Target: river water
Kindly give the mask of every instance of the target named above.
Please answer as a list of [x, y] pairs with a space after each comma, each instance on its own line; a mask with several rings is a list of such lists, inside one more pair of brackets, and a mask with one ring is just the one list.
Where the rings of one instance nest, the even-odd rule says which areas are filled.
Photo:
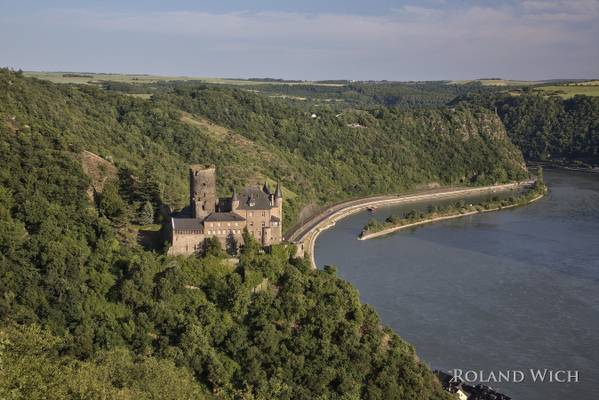
[[[362, 227], [373, 216], [365, 212], [348, 217], [320, 235], [316, 243], [315, 256], [317, 265], [337, 265], [338, 275], [354, 284], [359, 289], [362, 301], [371, 304], [380, 315], [384, 324], [390, 326], [404, 339], [415, 346], [418, 355], [434, 369], [476, 371], [479, 378], [488, 378], [489, 374], [509, 370], [523, 371], [524, 382], [486, 383], [516, 399], [599, 399], [599, 175], [546, 169], [545, 180], [551, 190], [546, 197], [528, 206], [448, 220], [400, 231], [384, 237], [363, 241], [356, 239]], [[573, 381], [578, 370], [578, 382], [565, 383], [549, 382], [547, 372], [545, 382], [533, 382], [530, 370], [569, 370]], [[373, 215], [378, 219], [413, 208], [425, 208], [428, 204], [382, 208]], [[562, 372], [557, 378], [568, 377]]]

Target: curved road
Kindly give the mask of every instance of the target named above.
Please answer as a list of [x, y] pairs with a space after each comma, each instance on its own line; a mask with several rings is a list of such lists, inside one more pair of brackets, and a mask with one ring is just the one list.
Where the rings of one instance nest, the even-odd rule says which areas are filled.
[[413, 202], [422, 200], [433, 199], [485, 192], [492, 192], [509, 190], [517, 187], [533, 184], [534, 180], [516, 182], [507, 184], [478, 187], [465, 187], [441, 188], [424, 190], [401, 194], [369, 197], [360, 199], [343, 202], [332, 206], [311, 218], [306, 222], [296, 227], [294, 227], [285, 235], [285, 239], [290, 242], [298, 245], [300, 255], [308, 252], [313, 268], [316, 268], [314, 257], [314, 243], [319, 233], [334, 225], [336, 221], [340, 219], [365, 209], [372, 206], [379, 206]]

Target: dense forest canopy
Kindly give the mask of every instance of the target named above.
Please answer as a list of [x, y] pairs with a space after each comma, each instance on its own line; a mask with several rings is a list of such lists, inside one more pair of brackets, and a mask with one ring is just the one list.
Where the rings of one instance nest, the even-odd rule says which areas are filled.
[[[382, 106], [408, 108], [439, 107], [445, 105], [457, 96], [473, 93], [491, 93], [506, 89], [505, 87], [485, 86], [478, 81], [462, 84], [452, 84], [446, 81], [416, 82], [361, 82], [339, 81], [323, 81], [315, 83], [293, 82], [283, 82], [273, 79], [249, 80], [247, 85], [230, 84], [224, 83], [210, 86], [215, 87], [226, 87], [232, 89], [240, 89], [250, 93], [257, 93], [273, 98], [281, 100], [288, 104], [301, 109], [314, 109], [322, 107], [338, 110], [350, 108], [370, 109]], [[104, 81], [100, 84], [107, 90], [128, 93], [169, 93], [177, 89], [198, 87], [198, 81], [163, 81], [149, 84], [138, 84], [123, 82]], [[267, 84], [260, 84], [255, 82], [270, 82]]]

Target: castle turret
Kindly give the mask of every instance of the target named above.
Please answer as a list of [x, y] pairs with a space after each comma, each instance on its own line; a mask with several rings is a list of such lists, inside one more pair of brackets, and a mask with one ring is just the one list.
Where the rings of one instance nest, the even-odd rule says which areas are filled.
[[270, 189], [267, 182], [265, 181], [263, 186], [262, 191], [268, 195], [270, 195], [271, 194]]
[[275, 192], [273, 196], [274, 198], [274, 207], [276, 207], [272, 210], [276, 212], [272, 213], [282, 220], [283, 216], [282, 215], [283, 197], [281, 187], [279, 183], [277, 183]]
[[214, 166], [198, 165], [192, 165], [190, 168], [190, 204], [193, 216], [195, 218], [203, 219], [215, 211], [217, 201], [216, 196], [216, 170]]
[[277, 184], [274, 196], [275, 196], [275, 206], [278, 207], [282, 207], [283, 198], [282, 193], [282, 191], [279, 183], [277, 183]]
[[236, 191], [234, 187], [231, 201], [231, 211], [234, 212], [239, 208], [239, 199]]

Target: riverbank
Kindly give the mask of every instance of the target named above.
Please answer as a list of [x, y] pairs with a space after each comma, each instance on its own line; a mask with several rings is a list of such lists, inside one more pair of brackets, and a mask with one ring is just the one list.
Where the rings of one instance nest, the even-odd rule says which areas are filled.
[[313, 269], [317, 268], [314, 256], [314, 250], [315, 242], [321, 232], [330, 228], [338, 221], [351, 215], [365, 210], [370, 207], [390, 206], [407, 203], [456, 197], [486, 193], [502, 192], [530, 185], [533, 181], [524, 181], [505, 184], [480, 187], [450, 188], [430, 190], [403, 195], [391, 195], [360, 199], [333, 206], [313, 218], [288, 235], [288, 240], [298, 246], [298, 255], [309, 257]]
[[489, 209], [476, 210], [465, 212], [456, 211], [456, 212], [452, 214], [439, 216], [437, 217], [424, 219], [416, 222], [394, 226], [378, 231], [361, 235], [358, 238], [358, 240], [366, 240], [387, 235], [399, 231], [403, 229], [440, 221], [458, 218], [466, 216], [507, 209], [530, 204], [540, 199], [545, 195], [546, 191], [544, 191], [526, 202], [496, 207]]
[[582, 163], [586, 165], [581, 167], [581, 162], [561, 162], [539, 161], [529, 161], [526, 166], [533, 167], [541, 167], [547, 169], [554, 169], [568, 171], [582, 172], [586, 173], [599, 174], [599, 166], [595, 164], [590, 164]]

